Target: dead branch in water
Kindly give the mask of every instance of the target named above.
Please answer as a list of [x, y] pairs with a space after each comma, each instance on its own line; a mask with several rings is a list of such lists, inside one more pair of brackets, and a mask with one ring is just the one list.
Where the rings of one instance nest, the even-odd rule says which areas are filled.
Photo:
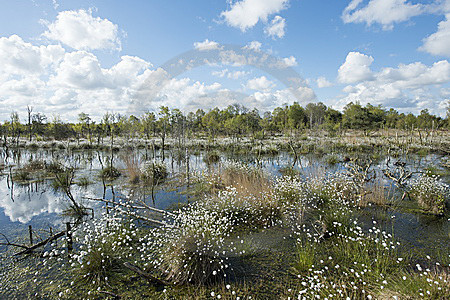
[[23, 245], [9, 242], [9, 241], [5, 235], [1, 233], [0, 234], [5, 238], [6, 242], [7, 243], [0, 243], [0, 245], [12, 246], [25, 249], [15, 254], [14, 255], [14, 256], [18, 256], [26, 254], [29, 254], [38, 248], [44, 246], [49, 243], [65, 235], [67, 231], [62, 231], [52, 236], [51, 236], [44, 240], [34, 245], [30, 246]]

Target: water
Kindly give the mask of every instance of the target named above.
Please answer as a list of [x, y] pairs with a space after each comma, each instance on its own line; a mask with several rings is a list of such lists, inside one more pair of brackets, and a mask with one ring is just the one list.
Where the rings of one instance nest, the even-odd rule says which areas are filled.
[[[186, 168], [185, 161], [177, 161], [171, 151], [167, 151], [165, 163], [169, 172], [169, 178], [173, 178], [170, 187], [156, 190], [154, 204], [148, 190], [136, 192], [137, 187], [130, 184], [126, 176], [122, 176], [104, 186], [99, 174], [102, 169], [102, 165], [106, 165], [110, 157], [110, 152], [90, 150], [78, 151], [36, 149], [38, 150], [22, 150], [15, 152], [0, 151], [0, 164], [3, 160], [3, 169], [0, 176], [0, 233], [4, 234], [11, 240], [26, 241], [28, 232], [28, 228], [30, 224], [36, 233], [62, 229], [68, 217], [63, 216], [63, 212], [69, 208], [69, 202], [66, 195], [60, 191], [55, 191], [52, 185], [53, 179], [44, 178], [23, 184], [11, 178], [15, 171], [27, 164], [31, 160], [38, 160], [47, 162], [60, 161], [66, 166], [75, 168], [75, 183], [81, 178], [86, 178], [92, 183], [87, 186], [72, 185], [72, 194], [76, 200], [93, 209], [94, 218], [106, 210], [102, 202], [85, 200], [85, 197], [111, 199], [115, 197], [125, 197], [132, 194], [144, 194], [146, 203], [159, 209], [176, 208], [179, 204], [187, 201], [187, 196], [177, 192], [184, 188], [177, 183], [176, 174], [185, 172]], [[439, 218], [432, 216], [423, 216], [406, 212], [392, 211], [388, 213], [390, 217], [394, 216], [396, 233], [405, 240], [419, 247], [426, 247], [430, 240], [439, 238], [442, 245], [449, 241], [448, 230], [448, 216]], [[265, 156], [259, 162], [272, 176], [279, 176], [281, 168], [292, 164], [292, 156], [288, 153], [282, 152], [275, 156]], [[296, 169], [306, 173], [321, 172], [325, 164], [325, 157], [308, 154], [299, 157]], [[142, 161], [153, 158], [151, 152], [144, 150], [135, 150], [131, 152], [121, 151], [114, 153], [114, 166], [123, 171], [126, 167], [125, 158], [128, 154], [135, 156], [138, 161]], [[439, 166], [442, 157], [437, 155], [430, 155], [422, 158], [410, 157], [407, 162], [412, 171], [418, 172], [428, 165]], [[203, 158], [206, 153], [200, 152], [189, 156], [189, 171], [205, 171], [208, 167]], [[256, 163], [254, 155], [239, 155], [231, 153], [222, 153], [222, 157]], [[380, 158], [373, 166], [379, 172], [386, 166], [387, 158]], [[340, 163], [333, 166], [327, 166], [327, 172], [334, 172], [344, 170], [344, 164]], [[5, 251], [5, 246], [0, 246], [0, 252]], [[390, 181], [383, 179], [384, 183], [388, 185]], [[162, 155], [158, 151], [157, 158]]]

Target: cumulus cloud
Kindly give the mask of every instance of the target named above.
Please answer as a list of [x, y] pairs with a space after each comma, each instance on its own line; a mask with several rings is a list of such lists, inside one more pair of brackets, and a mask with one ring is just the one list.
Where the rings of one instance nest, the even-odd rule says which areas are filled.
[[265, 33], [269, 36], [275, 39], [276, 37], [281, 38], [283, 38], [285, 34], [285, 28], [286, 24], [285, 19], [280, 16], [276, 15], [273, 19], [266, 27], [265, 29]]
[[230, 9], [221, 13], [221, 17], [223, 17], [229, 26], [238, 28], [243, 32], [250, 28], [254, 26], [261, 20], [266, 23], [268, 16], [279, 12], [287, 7], [289, 0], [241, 0], [231, 5]]
[[344, 10], [342, 16], [343, 23], [365, 23], [369, 26], [375, 23], [381, 24], [383, 30], [391, 30], [395, 23], [403, 22], [408, 20], [412, 17], [420, 15], [427, 11], [427, 6], [420, 4], [414, 4], [406, 0], [370, 0], [365, 6], [360, 7], [363, 0], [352, 0]]
[[102, 19], [99, 17], [94, 17], [91, 10], [86, 11], [82, 9], [77, 11], [63, 11], [58, 13], [56, 20], [52, 23], [44, 22], [48, 28], [48, 30], [44, 32], [43, 36], [51, 40], [58, 41], [72, 48], [79, 50], [87, 50], [106, 49], [121, 50], [121, 43], [118, 34], [118, 26], [107, 19]]
[[347, 103], [357, 101], [364, 105], [369, 103], [376, 105], [381, 104], [387, 107], [393, 107], [405, 111], [418, 113], [421, 109], [428, 108], [434, 113], [440, 115], [444, 115], [443, 111], [439, 109], [447, 99], [441, 92], [440, 86], [450, 82], [450, 63], [446, 60], [442, 60], [428, 66], [420, 62], [408, 64], [401, 64], [394, 68], [389, 67], [383, 68], [378, 73], [371, 73], [370, 77], [364, 80], [352, 81], [353, 85], [348, 85], [342, 90], [346, 95], [339, 99], [337, 106], [343, 108]]
[[371, 79], [372, 77], [372, 71], [370, 70], [370, 66], [374, 59], [370, 56], [357, 52], [349, 52], [344, 63], [340, 67], [338, 71], [338, 80], [342, 83], [354, 83]]
[[64, 57], [64, 49], [58, 45], [40, 46], [35, 46], [29, 43], [24, 42], [18, 35], [13, 35], [9, 37], [0, 37], [0, 65], [2, 66], [0, 69], [0, 73], [11, 75], [25, 75], [38, 74], [51, 64], [56, 64]]
[[202, 42], [195, 42], [194, 45], [195, 49], [199, 50], [200, 51], [217, 50], [221, 48], [219, 44], [220, 43], [218, 43], [214, 41], [210, 41], [207, 39], [206, 39]]
[[322, 77], [317, 78], [316, 82], [318, 87], [320, 88], [324, 88], [332, 86], [332, 83], [325, 78], [326, 77], [320, 76]]
[[438, 30], [434, 33], [424, 39], [424, 43], [419, 49], [427, 52], [434, 55], [438, 55], [450, 57], [450, 13], [445, 15], [445, 20], [441, 21], [438, 25]]
[[269, 91], [273, 88], [275, 87], [275, 83], [269, 80], [264, 76], [262, 76], [260, 77], [254, 78], [249, 80], [246, 85], [246, 86], [248, 89], [264, 91]]

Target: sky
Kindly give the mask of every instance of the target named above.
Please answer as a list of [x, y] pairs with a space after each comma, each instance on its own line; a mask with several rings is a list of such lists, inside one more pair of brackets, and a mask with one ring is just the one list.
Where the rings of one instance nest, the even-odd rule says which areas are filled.
[[450, 0], [411, 1], [407, 0], [202, 0], [131, 1], [99, 0], [17, 0], [0, 2], [0, 120], [8, 120], [14, 110], [25, 121], [27, 105], [51, 119], [60, 117], [62, 121], [75, 121], [79, 113], [85, 112], [97, 121], [106, 112], [139, 115], [146, 111], [157, 111], [162, 104], [185, 112], [226, 106], [237, 103], [263, 112], [285, 104], [319, 102], [340, 110], [351, 101], [394, 108], [401, 112], [418, 114], [423, 108], [444, 118], [450, 99]]

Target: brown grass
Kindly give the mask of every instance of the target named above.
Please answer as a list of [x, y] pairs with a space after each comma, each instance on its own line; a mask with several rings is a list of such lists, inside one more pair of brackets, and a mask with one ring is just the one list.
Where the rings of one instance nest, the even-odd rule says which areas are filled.
[[385, 205], [391, 202], [392, 196], [391, 189], [387, 189], [384, 185], [382, 179], [377, 179], [371, 184], [366, 184], [363, 190], [361, 199], [358, 204], [362, 207], [364, 207], [371, 203], [378, 205]]
[[123, 158], [122, 158], [126, 166], [126, 172], [130, 183], [135, 184], [139, 183], [140, 180], [142, 176], [142, 173], [140, 169], [140, 165], [141, 163], [138, 157], [134, 154], [127, 154], [129, 155], [124, 155]]
[[248, 171], [235, 168], [225, 168], [219, 175], [220, 179], [224, 186], [228, 186], [236, 188], [237, 192], [240, 197], [247, 197], [252, 196], [259, 197], [263, 194], [266, 194], [270, 191], [272, 191], [272, 186], [269, 180], [262, 170], [256, 169], [251, 169], [248, 173]]

